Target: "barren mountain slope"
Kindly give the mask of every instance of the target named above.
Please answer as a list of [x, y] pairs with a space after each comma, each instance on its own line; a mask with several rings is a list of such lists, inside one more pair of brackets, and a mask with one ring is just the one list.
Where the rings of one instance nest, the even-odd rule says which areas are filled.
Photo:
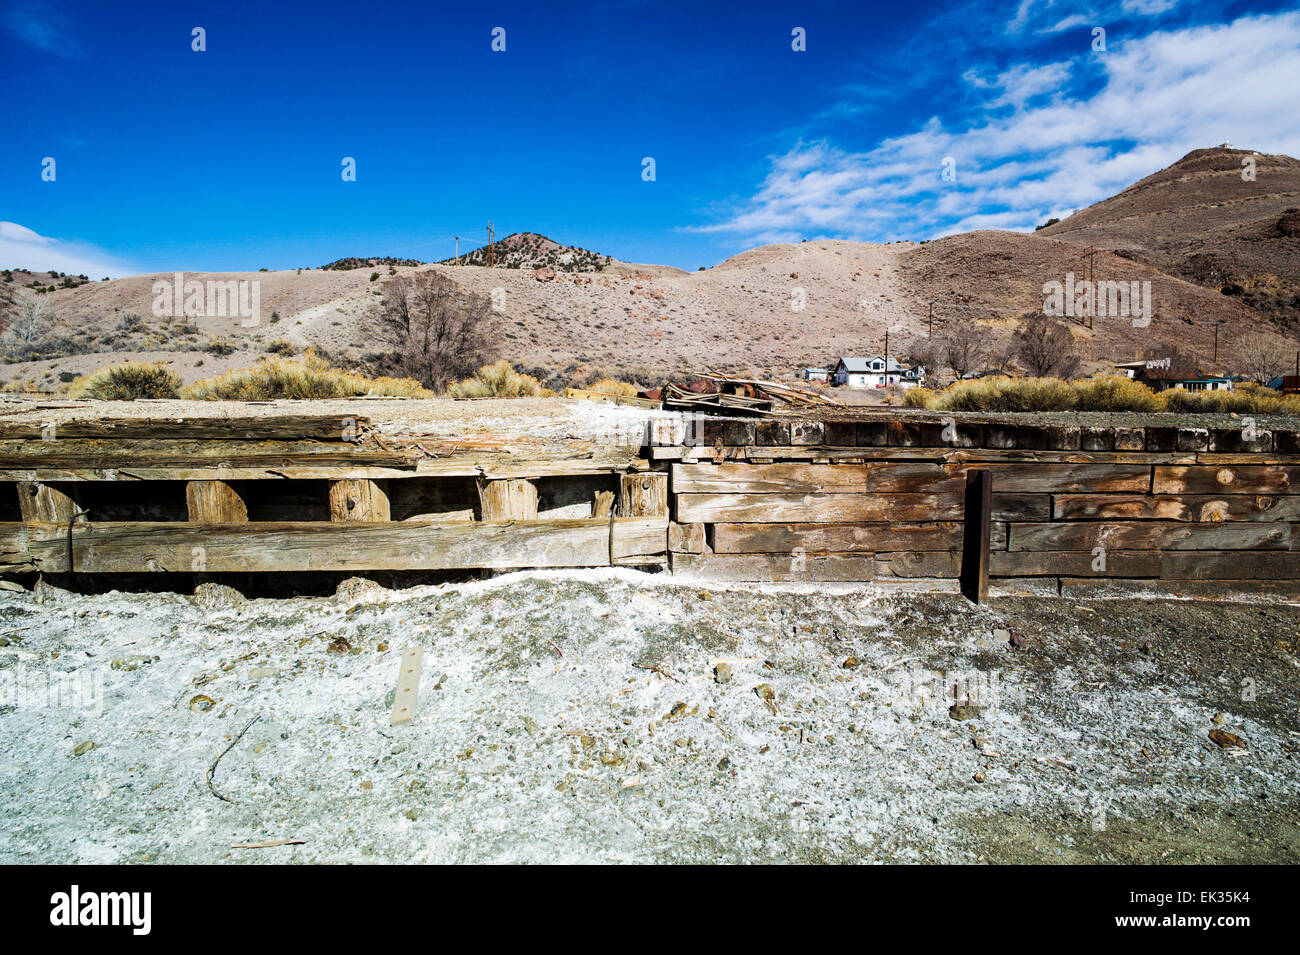
[[[1300, 284], [1300, 161], [1284, 155], [1265, 155], [1246, 150], [1218, 147], [1193, 151], [1169, 167], [1143, 179], [1117, 195], [1078, 212], [1063, 221], [1041, 230], [1039, 234], [1128, 254], [1162, 270], [1217, 289], [1226, 285], [1244, 286], [1262, 276], [1276, 276], [1293, 289]], [[1283, 291], [1285, 302], [1262, 302], [1267, 311], [1287, 313], [1292, 324], [1300, 320], [1295, 304]], [[1243, 179], [1243, 160], [1254, 161], [1254, 180]]]

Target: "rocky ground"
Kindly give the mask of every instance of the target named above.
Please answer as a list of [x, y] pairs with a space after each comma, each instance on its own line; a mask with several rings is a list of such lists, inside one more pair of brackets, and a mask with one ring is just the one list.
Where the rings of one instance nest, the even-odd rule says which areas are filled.
[[[395, 592], [346, 583], [336, 597], [243, 601], [227, 593], [78, 595], [52, 588], [0, 593], [0, 862], [1275, 862], [1299, 862], [1300, 605], [1114, 598], [1106, 601], [1002, 597], [979, 609], [952, 595], [892, 594], [853, 588], [704, 587], [624, 570], [528, 573]], [[389, 725], [401, 653], [410, 644], [425, 652], [416, 719]], [[281, 840], [296, 843], [256, 849], [231, 846]]]

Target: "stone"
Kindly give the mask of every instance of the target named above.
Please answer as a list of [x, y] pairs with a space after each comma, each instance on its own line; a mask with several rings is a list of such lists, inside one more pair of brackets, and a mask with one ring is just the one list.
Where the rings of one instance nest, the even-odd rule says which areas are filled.
[[949, 715], [953, 720], [963, 721], [977, 718], [982, 715], [983, 707], [971, 704], [953, 704], [949, 709]]
[[861, 665], [862, 661], [857, 656], [848, 656], [842, 665], [845, 669], [856, 669]]
[[732, 669], [728, 664], [719, 662], [714, 668], [714, 679], [717, 684], [725, 684], [730, 682], [732, 678]]
[[196, 713], [200, 713], [207, 712], [215, 706], [216, 702], [213, 698], [202, 694], [198, 694], [191, 698], [189, 702], [189, 708]]
[[96, 744], [90, 740], [86, 740], [76, 745], [73, 750], [73, 756], [81, 756], [95, 748]]
[[1220, 728], [1215, 728], [1209, 732], [1209, 739], [1224, 749], [1246, 749], [1246, 743], [1241, 737]]

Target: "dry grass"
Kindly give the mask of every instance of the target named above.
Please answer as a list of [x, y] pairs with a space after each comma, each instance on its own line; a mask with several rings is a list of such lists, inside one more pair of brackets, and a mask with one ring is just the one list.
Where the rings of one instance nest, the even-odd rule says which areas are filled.
[[590, 384], [587, 389], [596, 393], [630, 397], [635, 397], [640, 389], [633, 383], [606, 378]]
[[164, 363], [127, 362], [101, 368], [70, 383], [68, 391], [72, 396], [101, 400], [121, 400], [178, 398], [181, 385], [181, 377]]
[[917, 388], [906, 394], [904, 402], [909, 407], [946, 411], [988, 412], [1052, 412], [1067, 411], [1116, 412], [1300, 414], [1300, 396], [1282, 396], [1269, 389], [1247, 383], [1230, 392], [1190, 392], [1180, 388], [1170, 389], [1157, 393], [1140, 383], [1120, 376], [1104, 376], [1070, 383], [1054, 378], [1019, 378], [999, 377], [960, 381], [939, 392]]
[[435, 394], [411, 379], [373, 378], [333, 367], [313, 352], [308, 350], [300, 361], [275, 357], [263, 358], [249, 368], [232, 370], [222, 375], [197, 382], [184, 389], [182, 397], [203, 400], [320, 399], [365, 396], [384, 396], [418, 398], [433, 398]]
[[451, 383], [448, 388], [448, 394], [454, 398], [483, 398], [552, 397], [556, 393], [543, 387], [535, 377], [518, 372], [503, 358], [493, 364], [481, 367], [474, 377]]

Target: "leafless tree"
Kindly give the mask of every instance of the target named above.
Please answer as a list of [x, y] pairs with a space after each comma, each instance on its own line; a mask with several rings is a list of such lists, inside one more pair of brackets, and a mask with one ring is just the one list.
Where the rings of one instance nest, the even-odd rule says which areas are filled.
[[960, 379], [969, 372], [975, 370], [985, 357], [985, 346], [979, 331], [973, 325], [962, 325], [953, 329], [942, 343], [942, 355], [948, 367], [952, 370], [954, 379]]
[[1238, 373], [1260, 384], [1265, 384], [1269, 379], [1283, 375], [1290, 366], [1290, 356], [1276, 338], [1258, 332], [1244, 334], [1238, 341], [1235, 350]]
[[51, 312], [45, 299], [37, 295], [16, 295], [10, 303], [6, 303], [5, 315], [6, 325], [3, 336], [5, 341], [16, 354], [24, 356], [33, 351], [49, 335], [53, 324]]
[[1065, 325], [1038, 312], [1031, 312], [1021, 316], [1020, 325], [1015, 334], [1015, 357], [1031, 375], [1040, 377], [1047, 376], [1069, 378], [1075, 374], [1080, 363], [1073, 336]]
[[499, 347], [499, 332], [488, 297], [468, 292], [440, 273], [428, 271], [409, 277], [395, 277], [385, 284], [380, 305], [366, 318], [365, 327], [387, 348], [373, 362], [378, 371], [417, 379], [427, 387], [442, 391], [452, 379], [467, 376], [497, 358]]

